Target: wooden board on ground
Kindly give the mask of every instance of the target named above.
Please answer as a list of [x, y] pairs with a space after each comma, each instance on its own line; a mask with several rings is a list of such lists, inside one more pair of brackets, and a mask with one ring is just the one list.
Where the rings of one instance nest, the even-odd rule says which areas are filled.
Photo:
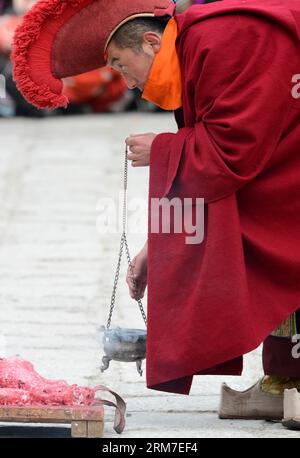
[[98, 438], [103, 437], [104, 423], [104, 410], [102, 406], [92, 407], [70, 407], [66, 406], [62, 407], [53, 407], [49, 406], [39, 407], [32, 407], [2, 406], [0, 409], [0, 422], [19, 423], [54, 423], [71, 424], [71, 433], [72, 437], [83, 437]]

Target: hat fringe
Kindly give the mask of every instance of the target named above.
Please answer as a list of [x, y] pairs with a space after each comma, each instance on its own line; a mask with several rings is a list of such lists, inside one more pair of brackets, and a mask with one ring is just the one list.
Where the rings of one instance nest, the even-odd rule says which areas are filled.
[[[44, 1], [42, 0], [35, 4], [28, 13], [24, 16], [22, 24], [18, 26], [14, 35], [11, 59], [13, 64], [13, 77], [19, 90], [20, 90], [28, 102], [41, 109], [46, 108], [53, 109], [61, 106], [67, 107], [69, 101], [67, 97], [61, 94], [63, 87], [63, 83], [52, 75], [56, 86], [57, 86], [58, 92], [52, 90], [48, 84], [37, 84], [31, 77], [28, 62], [28, 52], [32, 44], [37, 41], [45, 21], [50, 16], [60, 16], [69, 5], [75, 7], [87, 0], [50, 0]], [[41, 71], [49, 72], [49, 64], [46, 62], [41, 63]]]
[[[79, 49], [80, 59], [76, 66], [76, 47], [68, 50], [68, 42], [64, 40], [60, 43], [58, 37], [64, 36], [64, 26], [69, 20], [72, 25], [72, 20], [75, 15], [74, 21], [77, 25], [75, 36], [77, 40], [81, 40], [81, 24], [77, 20], [76, 15], [90, 5], [92, 13], [100, 5], [102, 9], [104, 0], [39, 0], [25, 15], [21, 24], [16, 30], [14, 36], [11, 56], [13, 65], [13, 77], [19, 90], [27, 101], [38, 108], [54, 109], [61, 106], [66, 108], [70, 100], [63, 93], [63, 77], [75, 75], [106, 64], [101, 55], [102, 37], [100, 27], [105, 26], [101, 20], [98, 24], [95, 14], [96, 23], [91, 19], [91, 32], [95, 36], [94, 43], [88, 32], [85, 41], [85, 45]], [[126, 1], [118, 14], [117, 1], [115, 6], [113, 2], [112, 10], [115, 10], [116, 18], [113, 14], [110, 18], [112, 29], [116, 26], [120, 14], [119, 23], [126, 17], [142, 11], [147, 12], [153, 12], [156, 17], [172, 17], [175, 7], [171, 0], [132, 0], [132, 4]], [[56, 45], [61, 53], [56, 56]], [[99, 39], [99, 45], [95, 43]], [[75, 64], [69, 62], [75, 60]]]

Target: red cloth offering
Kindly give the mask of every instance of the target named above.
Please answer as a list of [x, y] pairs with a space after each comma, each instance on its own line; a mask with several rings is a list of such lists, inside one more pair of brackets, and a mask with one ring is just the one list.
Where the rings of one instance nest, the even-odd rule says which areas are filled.
[[[104, 385], [99, 385], [93, 388], [70, 385], [63, 380], [50, 380], [43, 377], [37, 373], [31, 363], [18, 357], [0, 358], [0, 406], [34, 407], [51, 406], [59, 406], [78, 407], [107, 405], [115, 408], [114, 429], [119, 434], [123, 432], [125, 425], [125, 420], [126, 404], [122, 397]], [[116, 403], [96, 397], [97, 391], [107, 391], [115, 397]]]
[[31, 363], [16, 357], [4, 359], [0, 359], [0, 405], [14, 405], [29, 406], [46, 405], [57, 406], [61, 405], [76, 406], [87, 406], [92, 404], [95, 399], [95, 391], [93, 388], [83, 387], [76, 385], [68, 385], [64, 380], [48, 380], [37, 373]]

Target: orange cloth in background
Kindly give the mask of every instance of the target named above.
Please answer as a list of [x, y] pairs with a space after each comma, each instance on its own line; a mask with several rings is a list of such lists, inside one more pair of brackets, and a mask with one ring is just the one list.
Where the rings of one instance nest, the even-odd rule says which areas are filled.
[[10, 52], [13, 38], [16, 28], [21, 24], [22, 18], [18, 16], [14, 15], [4, 15], [0, 17], [0, 53], [7, 54], [7, 56]]
[[151, 68], [150, 73], [141, 97], [166, 110], [176, 110], [182, 106], [182, 85], [180, 64], [175, 45], [176, 40], [178, 33], [177, 21], [172, 17], [168, 23], [162, 37], [161, 49], [155, 57]]
[[64, 78], [64, 95], [66, 95], [71, 103], [80, 104], [88, 103], [93, 106], [94, 111], [99, 112], [106, 111], [110, 104], [120, 99], [127, 90], [126, 84], [121, 75], [108, 67], [104, 67], [72, 77]]

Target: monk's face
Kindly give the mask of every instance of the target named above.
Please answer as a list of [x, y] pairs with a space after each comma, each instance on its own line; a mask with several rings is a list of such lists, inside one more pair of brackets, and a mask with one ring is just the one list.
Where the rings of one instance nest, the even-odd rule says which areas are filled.
[[161, 37], [157, 33], [151, 32], [146, 32], [143, 38], [143, 42], [140, 49], [124, 48], [118, 48], [112, 39], [108, 46], [106, 51], [107, 55], [107, 64], [122, 75], [129, 89], [133, 89], [137, 88], [143, 91], [155, 56], [161, 48]]

